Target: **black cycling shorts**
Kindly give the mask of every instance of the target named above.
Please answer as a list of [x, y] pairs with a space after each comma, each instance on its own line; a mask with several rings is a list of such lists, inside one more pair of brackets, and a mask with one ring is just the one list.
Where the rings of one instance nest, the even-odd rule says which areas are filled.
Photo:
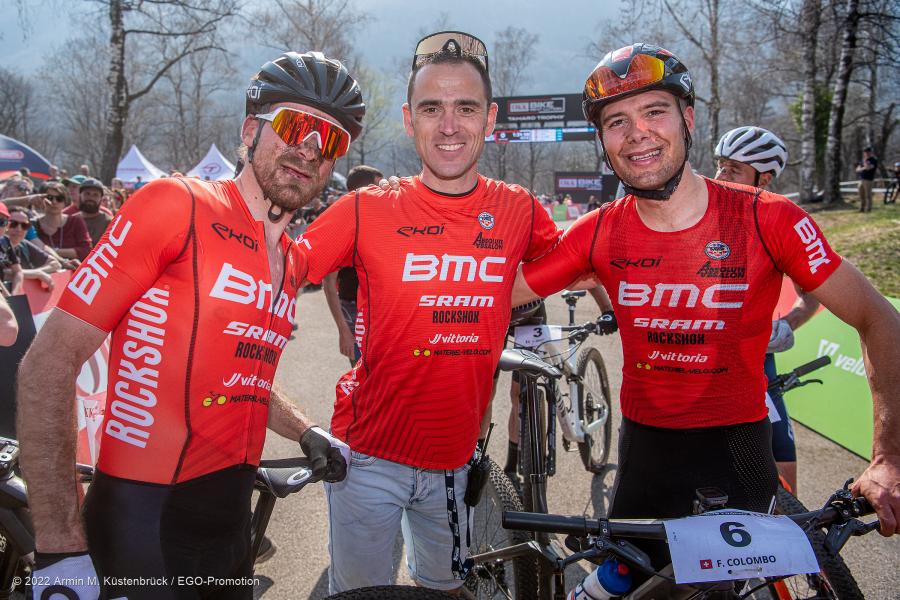
[[[782, 394], [778, 392], [768, 392], [779, 418], [777, 422], [772, 423], [772, 447], [774, 459], [778, 462], [796, 462], [796, 448], [794, 438], [794, 433]], [[766, 354], [764, 368], [769, 383], [776, 378], [777, 372], [774, 354]]]
[[[766, 513], [771, 511], [778, 483], [778, 476], [771, 449], [771, 425], [768, 418], [755, 422], [727, 426], [692, 429], [664, 429], [640, 424], [623, 417], [619, 445], [619, 461], [609, 518], [676, 518], [692, 514], [695, 490], [704, 487], [718, 487], [728, 495], [728, 507]], [[640, 541], [639, 546], [649, 554], [655, 567], [661, 568], [670, 562], [665, 543]]]
[[248, 464], [228, 468], [178, 485], [161, 485], [122, 479], [96, 471], [86, 496], [83, 510], [90, 553], [100, 578], [107, 578], [103, 591], [104, 598], [126, 597], [130, 600], [192, 600], [211, 598], [229, 600], [253, 598], [252, 572], [253, 560], [250, 554], [250, 503], [256, 469]]

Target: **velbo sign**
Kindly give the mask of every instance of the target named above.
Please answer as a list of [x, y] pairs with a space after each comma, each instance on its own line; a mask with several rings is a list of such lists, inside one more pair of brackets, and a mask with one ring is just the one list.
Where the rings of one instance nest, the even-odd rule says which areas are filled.
[[664, 521], [676, 582], [681, 583], [707, 582], [783, 576], [820, 571], [811, 543], [801, 528], [787, 517], [734, 510], [720, 510], [686, 518]]

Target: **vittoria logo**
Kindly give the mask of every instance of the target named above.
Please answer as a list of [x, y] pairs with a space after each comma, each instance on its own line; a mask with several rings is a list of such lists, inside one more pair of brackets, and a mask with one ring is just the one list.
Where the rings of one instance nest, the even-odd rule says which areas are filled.
[[724, 242], [718, 240], [709, 242], [705, 247], [704, 252], [710, 259], [717, 260], [723, 260], [727, 258], [731, 255], [731, 248]]
[[484, 230], [489, 230], [493, 228], [495, 224], [495, 218], [490, 212], [484, 211], [479, 214], [477, 218], [479, 223]]

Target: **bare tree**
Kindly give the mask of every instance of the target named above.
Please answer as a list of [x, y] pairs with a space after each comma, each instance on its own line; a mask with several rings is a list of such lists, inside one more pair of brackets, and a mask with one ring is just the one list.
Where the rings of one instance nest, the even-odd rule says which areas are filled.
[[825, 168], [826, 173], [825, 202], [830, 203], [840, 200], [841, 157], [842, 151], [841, 145], [845, 107], [853, 66], [853, 57], [857, 42], [857, 31], [861, 15], [859, 10], [860, 0], [847, 0], [844, 21], [839, 65], [834, 87], [826, 147]]
[[29, 125], [34, 106], [35, 88], [32, 82], [26, 78], [0, 66], [0, 133], [16, 138], [29, 144]]
[[[110, 38], [108, 47], [109, 66], [106, 80], [110, 99], [105, 127], [103, 151], [100, 167], [101, 178], [108, 181], [113, 177], [124, 145], [124, 133], [132, 104], [150, 92], [163, 77], [180, 61], [197, 52], [222, 49], [216, 36], [217, 26], [237, 14], [239, 0], [93, 0], [104, 8], [109, 25]], [[128, 72], [127, 54], [141, 39], [156, 38], [161, 49], [157, 62], [143, 72]]]
[[381, 71], [359, 65], [353, 73], [359, 83], [366, 106], [363, 134], [351, 144], [347, 159], [347, 171], [352, 166], [369, 163], [374, 156], [382, 152], [390, 143], [392, 138], [404, 135], [400, 128], [400, 122], [396, 117], [400, 109], [395, 105], [394, 100], [397, 90], [391, 78]]
[[803, 85], [801, 115], [801, 155], [800, 200], [805, 201], [814, 197], [814, 190], [816, 169], [815, 126], [816, 80], [817, 74], [816, 63], [821, 7], [821, 0], [803, 0], [800, 23], [802, 28], [801, 42], [803, 46]]
[[266, 34], [260, 37], [261, 42], [267, 46], [282, 51], [320, 51], [331, 57], [351, 65], [355, 64], [354, 33], [362, 24], [372, 19], [371, 15], [357, 8], [354, 0], [271, 0], [255, 13], [255, 26]]

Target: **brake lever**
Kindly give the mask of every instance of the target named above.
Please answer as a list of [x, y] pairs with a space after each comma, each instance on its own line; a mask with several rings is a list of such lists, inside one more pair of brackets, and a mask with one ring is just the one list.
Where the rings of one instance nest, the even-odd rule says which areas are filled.
[[812, 383], [823, 384], [823, 381], [819, 379], [809, 379], [801, 381], [800, 381], [793, 387], [801, 387]]
[[833, 557], [837, 555], [848, 541], [850, 537], [865, 535], [880, 527], [880, 520], [876, 520], [870, 523], [865, 523], [858, 519], [853, 518], [843, 524], [829, 527], [825, 540], [824, 546], [827, 552]]

